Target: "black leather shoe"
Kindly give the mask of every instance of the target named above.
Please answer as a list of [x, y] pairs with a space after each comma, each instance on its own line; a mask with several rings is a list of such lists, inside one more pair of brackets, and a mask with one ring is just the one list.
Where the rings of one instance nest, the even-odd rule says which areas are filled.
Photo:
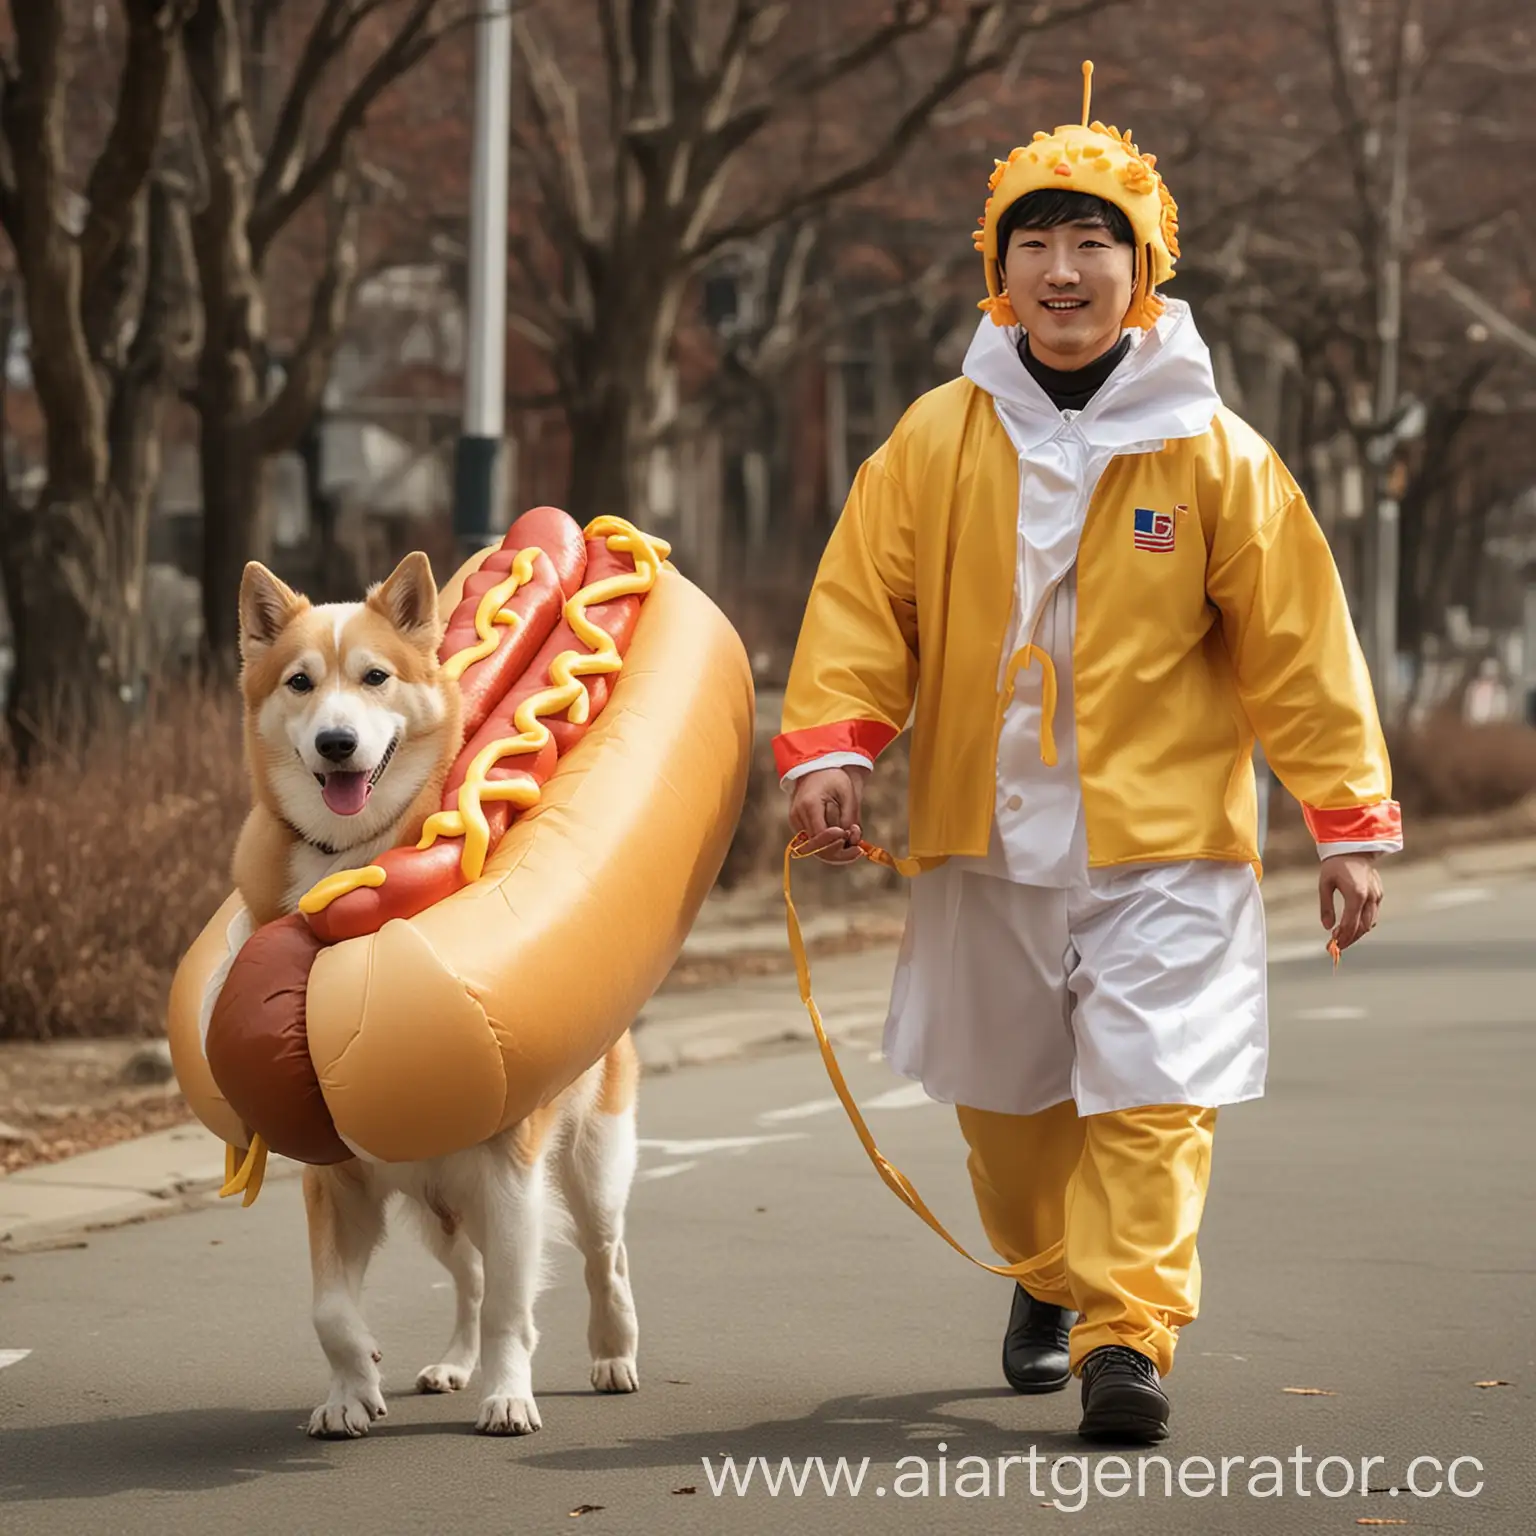
[[1083, 1414], [1078, 1431], [1086, 1439], [1150, 1445], [1166, 1439], [1170, 1404], [1161, 1387], [1156, 1366], [1150, 1358], [1127, 1346], [1102, 1346], [1088, 1354], [1081, 1365]]
[[1022, 1395], [1061, 1391], [1070, 1383], [1069, 1350], [1069, 1333], [1079, 1316], [1076, 1312], [1036, 1300], [1020, 1285], [1016, 1284], [1003, 1351], [1003, 1372], [1010, 1386]]

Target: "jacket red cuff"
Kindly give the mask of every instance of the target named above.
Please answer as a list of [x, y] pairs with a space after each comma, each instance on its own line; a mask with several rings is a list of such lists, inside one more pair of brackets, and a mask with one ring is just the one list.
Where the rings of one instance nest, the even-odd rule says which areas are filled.
[[780, 734], [772, 741], [775, 763], [780, 778], [800, 764], [833, 752], [852, 752], [868, 758], [871, 764], [899, 732], [885, 722], [872, 720], [849, 720]]
[[1384, 800], [1371, 805], [1338, 809], [1322, 809], [1308, 805], [1302, 807], [1306, 824], [1315, 842], [1321, 847], [1334, 843], [1364, 843], [1377, 842], [1402, 844], [1402, 827], [1400, 806], [1395, 800]]

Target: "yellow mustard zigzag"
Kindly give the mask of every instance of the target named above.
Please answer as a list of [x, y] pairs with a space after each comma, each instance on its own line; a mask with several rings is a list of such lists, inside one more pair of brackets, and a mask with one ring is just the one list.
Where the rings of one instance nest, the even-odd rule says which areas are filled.
[[[628, 595], [649, 593], [670, 553], [670, 544], [641, 532], [625, 519], [607, 515], [594, 520], [582, 531], [587, 539], [604, 537], [610, 550], [631, 554], [637, 567], [632, 574], [620, 573], [582, 587], [565, 602], [563, 617], [591, 650], [585, 655], [574, 649], [560, 653], [550, 665], [551, 686], [525, 700], [514, 717], [519, 734], [490, 743], [473, 761], [459, 792], [457, 809], [437, 812], [424, 823], [419, 849], [429, 848], [439, 837], [463, 837], [462, 871], [468, 881], [479, 879], [489, 852], [489, 825], [482, 805], [488, 801], [508, 801], [526, 810], [538, 802], [541, 788], [527, 775], [491, 784], [488, 774], [504, 758], [539, 752], [551, 736], [539, 717], [564, 713], [574, 725], [586, 722], [590, 702], [580, 676], [618, 672], [623, 663], [610, 636], [586, 616], [586, 608]], [[490, 654], [498, 641], [493, 625], [512, 622], [517, 616], [503, 606], [517, 589], [531, 579], [538, 548], [518, 551], [508, 577], [482, 595], [476, 614], [477, 641], [444, 662], [443, 672], [456, 680], [472, 661]], [[334, 873], [318, 883], [301, 899], [300, 910], [312, 915], [354, 889], [384, 885], [387, 872], [378, 864]]]
[[579, 677], [619, 672], [623, 664], [611, 636], [587, 617], [585, 608], [629, 595], [648, 593], [654, 585], [671, 546], [641, 532], [624, 519], [610, 516], [597, 518], [584, 529], [585, 538], [606, 537], [608, 549], [632, 555], [636, 571], [604, 578], [579, 590], [565, 603], [564, 619], [591, 650], [586, 656], [573, 649], [560, 653], [549, 666], [552, 685], [525, 700], [514, 716], [519, 735], [492, 742], [475, 757], [460, 788], [457, 810], [437, 812], [426, 821], [418, 849], [430, 847], [439, 836], [464, 838], [461, 870], [469, 882], [480, 878], [489, 849], [490, 831], [482, 805], [488, 801], [508, 801], [526, 809], [537, 803], [541, 788], [528, 776], [491, 783], [488, 773], [507, 757], [540, 752], [551, 737], [540, 716], [565, 714], [570, 723], [583, 724], [588, 718], [589, 696]]
[[511, 626], [521, 622], [519, 615], [503, 606], [518, 590], [532, 579], [536, 559], [544, 552], [536, 547], [527, 547], [515, 554], [508, 577], [483, 593], [475, 615], [476, 642], [455, 653], [442, 666], [442, 674], [453, 681], [458, 681], [468, 667], [494, 652], [499, 642], [494, 626], [499, 624]]

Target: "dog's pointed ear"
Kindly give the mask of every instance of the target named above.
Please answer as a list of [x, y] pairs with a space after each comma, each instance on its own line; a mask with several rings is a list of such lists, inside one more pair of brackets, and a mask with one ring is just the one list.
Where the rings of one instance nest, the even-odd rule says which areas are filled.
[[425, 651], [435, 651], [442, 637], [443, 627], [439, 614], [437, 589], [428, 558], [423, 552], [417, 551], [406, 556], [386, 579], [369, 590], [367, 605], [385, 618], [404, 636]]
[[242, 660], [248, 660], [273, 643], [286, 625], [309, 606], [307, 599], [296, 593], [258, 561], [250, 561], [244, 568], [239, 597], [239, 641]]

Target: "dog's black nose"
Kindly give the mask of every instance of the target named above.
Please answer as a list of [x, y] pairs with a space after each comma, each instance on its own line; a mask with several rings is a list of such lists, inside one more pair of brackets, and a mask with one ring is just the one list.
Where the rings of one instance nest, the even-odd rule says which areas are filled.
[[344, 728], [334, 728], [319, 731], [315, 739], [315, 746], [320, 755], [328, 761], [338, 763], [351, 756], [357, 748], [358, 738], [354, 731]]

